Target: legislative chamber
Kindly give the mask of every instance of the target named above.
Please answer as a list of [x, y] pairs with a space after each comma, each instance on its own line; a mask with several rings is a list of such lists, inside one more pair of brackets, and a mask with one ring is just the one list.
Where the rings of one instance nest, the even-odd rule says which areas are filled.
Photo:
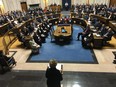
[[[3, 87], [30, 87], [34, 86], [47, 87], [52, 87], [51, 85], [56, 84], [53, 86], [60, 85], [55, 87], [116, 87], [115, 81], [116, 77], [115, 78], [116, 72], [116, 36], [116, 0], [0, 0], [0, 60], [0, 76], [2, 77], [0, 80], [0, 84], [3, 84]], [[52, 82], [54, 84], [48, 84]], [[84, 81], [91, 81], [87, 82]]]

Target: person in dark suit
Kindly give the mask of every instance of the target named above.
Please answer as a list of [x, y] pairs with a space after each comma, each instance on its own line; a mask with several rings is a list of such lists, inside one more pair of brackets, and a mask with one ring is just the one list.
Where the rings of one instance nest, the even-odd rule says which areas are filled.
[[98, 31], [101, 36], [102, 36], [107, 32], [109, 27], [106, 27], [105, 24], [102, 24], [102, 26]]
[[56, 70], [57, 62], [57, 61], [53, 59], [51, 61], [50, 59], [49, 66], [51, 66], [47, 68], [45, 76], [46, 76], [47, 80], [47, 87], [61, 87], [61, 83], [59, 83], [63, 80], [61, 72], [57, 69]]
[[94, 25], [94, 27], [100, 29], [102, 27], [102, 23], [99, 21], [97, 21]]
[[105, 41], [106, 39], [106, 41], [110, 38], [111, 40], [111, 38], [114, 34], [114, 33], [110, 27], [107, 32], [102, 36]]
[[69, 7], [68, 2], [67, 3], [66, 1], [65, 6], [66, 11], [68, 11]]
[[33, 37], [34, 40], [38, 45], [42, 46], [42, 44], [40, 36], [38, 36], [38, 35], [35, 31]]
[[86, 47], [90, 48], [91, 46], [91, 42], [93, 41], [93, 37], [92, 33], [90, 34], [83, 38], [85, 39], [82, 39], [82, 45], [84, 48], [88, 48]]
[[77, 39], [78, 41], [81, 34], [82, 36], [82, 41], [84, 38], [85, 37], [89, 34], [90, 34], [90, 30], [91, 32], [89, 24], [86, 29], [82, 32], [78, 33]]

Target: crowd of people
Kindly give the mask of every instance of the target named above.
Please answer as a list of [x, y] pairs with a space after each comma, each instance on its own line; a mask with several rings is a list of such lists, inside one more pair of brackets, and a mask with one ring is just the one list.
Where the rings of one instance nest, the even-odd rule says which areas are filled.
[[[8, 28], [7, 26], [8, 30], [9, 30], [17, 26], [22, 24], [23, 23], [24, 23], [30, 19], [35, 19], [31, 22], [29, 22], [29, 24], [24, 26], [20, 31], [21, 32], [15, 32], [15, 34], [20, 42], [24, 45], [25, 48], [29, 48], [34, 49], [37, 47], [37, 48], [42, 46], [42, 43], [46, 42], [45, 41], [45, 39], [48, 35], [49, 30], [50, 32], [51, 26], [49, 22], [49, 19], [56, 18], [56, 16], [53, 16], [55, 15], [49, 17], [43, 10], [42, 8], [37, 8], [31, 9], [30, 7], [27, 12], [15, 11], [8, 12], [4, 14], [0, 15], [0, 22], [1, 20], [0, 24], [1, 26], [7, 23], [8, 23]], [[27, 39], [26, 36], [31, 36], [30, 40]], [[49, 12], [51, 16], [53, 14]]]
[[[116, 19], [116, 7], [108, 7], [107, 5], [103, 4], [97, 5], [99, 4], [91, 5], [80, 5], [76, 4], [78, 5], [72, 5], [72, 12], [77, 14], [79, 15], [74, 17], [82, 18], [86, 19], [85, 20], [90, 22], [90, 23], [83, 32], [78, 33], [77, 38], [78, 41], [80, 37], [81, 34], [82, 38], [82, 44], [83, 46], [87, 46], [89, 44], [90, 47], [90, 44], [93, 40], [93, 33], [96, 33], [100, 35], [103, 39], [103, 46], [108, 40], [112, 40], [111, 39], [114, 34], [114, 31], [108, 26], [106, 25], [98, 19], [95, 17], [91, 17], [90, 15], [92, 14], [97, 15], [101, 15], [99, 16], [105, 17], [110, 20], [115, 21]], [[90, 26], [94, 26], [95, 32], [90, 29]]]
[[[108, 26], [101, 22], [99, 22], [101, 21], [95, 18], [94, 17], [91, 21], [91, 24], [89, 25], [88, 23], [88, 25], [83, 31], [83, 32], [78, 33], [77, 40], [81, 40], [79, 39], [81, 35], [82, 37], [81, 36], [82, 40], [82, 44], [85, 48], [88, 44], [90, 47], [91, 42], [93, 42], [93, 37], [94, 39], [93, 34], [94, 33], [100, 36], [103, 40], [103, 44], [101, 45], [106, 45], [106, 42], [111, 40], [113, 35], [116, 33]], [[94, 26], [93, 27], [93, 29], [90, 28], [90, 26]]]
[[64, 16], [60, 18], [58, 22], [58, 24], [71, 24], [72, 23], [71, 18], [70, 16]]
[[[19, 41], [23, 42], [24, 46], [28, 46], [26, 40], [25, 41], [25, 36], [29, 35], [33, 32], [34, 32], [33, 37], [34, 41], [39, 45], [42, 46], [42, 42], [45, 42], [45, 38], [48, 36], [48, 32], [50, 31], [51, 26], [49, 24], [49, 20], [47, 19], [51, 19], [56, 18], [57, 15], [52, 15], [56, 13], [54, 13], [49, 9], [48, 8], [45, 12], [41, 7], [37, 8], [29, 8], [27, 12], [15, 11], [8, 12], [10, 11], [6, 12], [8, 13], [2, 14], [0, 16], [0, 24], [1, 26], [6, 23], [9, 23], [8, 28], [8, 30], [13, 28], [15, 26], [23, 22], [28, 20], [29, 19], [35, 18], [37, 19], [33, 22], [32, 22], [27, 26], [26, 26], [22, 29], [20, 30], [22, 31], [17, 34], [16, 34], [19, 40]], [[106, 17], [112, 20], [115, 20], [116, 18], [116, 8], [114, 7], [108, 7], [107, 5], [103, 4], [97, 5], [99, 4], [91, 5], [87, 5], [89, 4], [84, 5], [80, 5], [76, 4], [78, 5], [72, 5], [72, 10], [73, 12], [78, 14], [78, 17], [82, 17], [87, 20], [89, 20], [91, 13], [96, 14], [103, 15], [101, 16]], [[90, 19], [91, 22], [97, 30], [102, 36], [106, 33], [107, 33], [108, 29], [106, 28], [105, 24], [103, 24], [100, 22], [101, 21], [95, 18], [91, 18], [93, 19]], [[70, 16], [66, 16], [59, 18], [58, 24], [71, 24], [72, 22], [72, 18], [71, 20]], [[90, 29], [87, 26], [87, 30], [86, 28], [85, 31], [78, 34], [78, 39], [77, 37], [78, 41], [81, 34], [84, 41], [83, 37], [84, 39], [83, 35], [84, 36], [88, 35], [88, 33]], [[82, 14], [86, 14], [87, 15], [83, 17]], [[42, 23], [42, 25], [39, 25], [39, 23]], [[54, 6], [57, 6], [55, 3]], [[50, 14], [48, 17], [47, 14]], [[42, 17], [39, 17], [40, 16]]]
[[[109, 7], [105, 4], [97, 4], [93, 5], [95, 4], [90, 5], [88, 4], [84, 5], [86, 4], [81, 5], [77, 4], [78, 5], [72, 5], [71, 10], [73, 12], [78, 14], [80, 18], [81, 16], [82, 18], [82, 14], [86, 13], [87, 15], [85, 16], [90, 16], [88, 15], [91, 14], [91, 13], [97, 15], [97, 14], [108, 18], [112, 20], [116, 20], [116, 7]], [[86, 17], [88, 18], [90, 17]]]

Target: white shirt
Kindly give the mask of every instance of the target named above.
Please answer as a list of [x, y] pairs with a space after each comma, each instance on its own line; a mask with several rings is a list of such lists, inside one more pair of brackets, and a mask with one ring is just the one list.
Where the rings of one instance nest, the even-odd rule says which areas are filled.
[[66, 8], [68, 5], [67, 1], [65, 4]]

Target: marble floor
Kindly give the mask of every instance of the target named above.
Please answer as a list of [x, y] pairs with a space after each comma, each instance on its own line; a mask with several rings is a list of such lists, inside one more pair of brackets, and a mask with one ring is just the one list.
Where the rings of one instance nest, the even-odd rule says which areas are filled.
[[[61, 83], [61, 87], [116, 87], [116, 64], [113, 64], [114, 56], [113, 51], [116, 51], [116, 49], [95, 49], [93, 50], [96, 56], [98, 63], [99, 64], [91, 64], [67, 63], [61, 63], [63, 66], [63, 80]], [[34, 87], [47, 87], [46, 84], [45, 72], [47, 67], [48, 63], [32, 63], [26, 62], [31, 52], [31, 50], [27, 49], [16, 48], [12, 48], [11, 50], [10, 48], [10, 52], [8, 56], [14, 55], [15, 60], [17, 61], [17, 65], [13, 67], [11, 71], [9, 72], [3, 73], [5, 74], [0, 74], [0, 87]]]
[[[94, 49], [95, 54], [99, 64], [80, 64], [72, 63], [74, 64], [68, 63], [62, 63], [63, 67], [63, 81], [61, 81], [61, 87], [116, 87], [116, 65], [112, 63], [114, 59], [114, 55], [113, 55], [112, 51], [116, 51], [116, 49], [101, 49], [103, 50]], [[17, 60], [17, 65], [9, 72], [3, 73], [5, 74], [0, 74], [0, 85], [3, 87], [39, 87], [47, 87], [46, 82], [45, 73], [48, 63], [30, 63], [26, 62], [27, 59], [31, 52], [31, 50], [23, 49], [10, 49], [10, 54], [8, 55], [14, 55], [16, 62]]]
[[[99, 64], [86, 64], [72, 63], [74, 64], [68, 63], [61, 63], [63, 66], [63, 71], [74, 71], [89, 72], [114, 72], [115, 74], [116, 70], [116, 65], [114, 64], [113, 63], [114, 58], [114, 54], [111, 52], [116, 51], [116, 49], [94, 49], [94, 52], [96, 56], [98, 63]], [[32, 63], [26, 62], [26, 61], [28, 58], [31, 52], [31, 50], [23, 49], [10, 49], [10, 51], [11, 51], [9, 55], [13, 55], [14, 52], [16, 52], [14, 56], [16, 61], [17, 61], [17, 66], [14, 67], [13, 70], [44, 70], [42, 71], [46, 70], [46, 68], [48, 64], [49, 63], [34, 63], [30, 62]]]
[[[116, 87], [116, 74], [112, 73], [100, 73], [96, 72], [98, 73], [92, 72], [74, 72], [70, 71], [68, 72], [64, 71], [63, 76], [63, 80], [61, 82], [61, 87]], [[0, 86], [3, 87], [47, 87], [46, 84], [45, 71], [37, 70], [38, 71], [34, 70], [35, 71], [31, 70], [16, 70], [12, 72], [8, 72], [3, 75], [0, 75]]]

